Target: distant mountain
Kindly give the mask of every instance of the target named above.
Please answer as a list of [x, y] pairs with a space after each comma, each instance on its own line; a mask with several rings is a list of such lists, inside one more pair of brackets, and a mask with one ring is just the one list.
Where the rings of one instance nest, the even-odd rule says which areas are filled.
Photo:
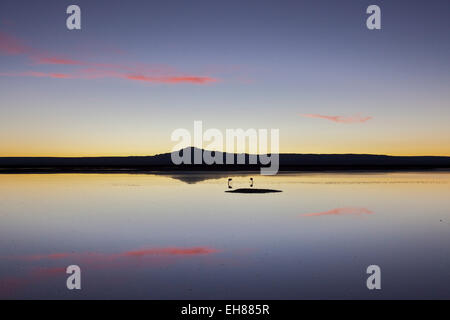
[[[231, 157], [235, 160], [235, 164], [212, 165], [203, 164], [179, 165], [173, 165], [171, 158], [171, 153], [167, 153], [151, 156], [109, 157], [78, 157], [74, 158], [60, 157], [0, 157], [0, 172], [29, 172], [82, 171], [153, 170], [161, 171], [184, 170], [200, 170], [204, 171], [215, 170], [221, 171], [242, 170], [259, 170], [261, 166], [259, 162], [255, 165], [249, 165], [249, 154], [230, 154], [219, 152], [212, 152], [212, 156], [224, 159]], [[342, 170], [414, 170], [437, 169], [450, 169], [450, 157], [432, 156], [395, 156], [360, 154], [279, 154], [280, 171], [301, 171]], [[202, 156], [205, 151], [191, 147], [179, 150], [179, 156], [190, 151], [192, 164], [196, 152]], [[236, 164], [238, 156], [244, 157], [246, 164]]]

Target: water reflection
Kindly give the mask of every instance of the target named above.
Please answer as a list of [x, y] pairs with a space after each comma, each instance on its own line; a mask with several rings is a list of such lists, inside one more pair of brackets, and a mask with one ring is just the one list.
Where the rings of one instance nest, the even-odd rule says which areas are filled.
[[331, 210], [319, 212], [309, 213], [303, 214], [303, 216], [309, 216], [309, 217], [313, 216], [317, 216], [338, 215], [355, 215], [370, 214], [374, 213], [374, 212], [366, 208], [358, 208], [347, 207], [343, 208], [336, 208]]
[[[254, 177], [257, 187], [279, 189], [283, 193], [259, 195], [227, 195], [227, 178], [233, 178], [233, 188], [247, 187], [252, 173], [106, 174], [0, 175], [0, 297], [5, 298], [72, 298], [216, 299], [386, 298], [450, 298], [447, 286], [450, 281], [450, 197], [450, 173], [431, 172], [427, 173], [287, 174]], [[375, 294], [365, 289], [366, 267], [372, 263], [382, 267], [383, 290]], [[82, 291], [75, 293], [67, 290], [65, 268], [72, 263], [82, 268]]]

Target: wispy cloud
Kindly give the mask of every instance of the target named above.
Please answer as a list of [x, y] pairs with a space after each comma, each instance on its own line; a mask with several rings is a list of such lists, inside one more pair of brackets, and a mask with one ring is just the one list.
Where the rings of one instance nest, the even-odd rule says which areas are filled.
[[302, 216], [306, 216], [310, 217], [315, 216], [339, 215], [358, 215], [369, 214], [373, 214], [374, 212], [366, 208], [362, 207], [344, 207], [342, 208], [336, 208], [331, 210], [320, 212], [307, 213], [302, 215]]
[[110, 253], [110, 254], [91, 252], [79, 253], [65, 252], [45, 254], [39, 254], [23, 256], [10, 256], [5, 258], [29, 261], [50, 260], [58, 260], [72, 258], [76, 258], [92, 260], [107, 260], [131, 257], [158, 256], [182, 256], [205, 255], [221, 252], [220, 250], [208, 247], [170, 247], [156, 248], [152, 248], [147, 248], [131, 250], [117, 253]]
[[0, 52], [1, 54], [12, 55], [27, 54], [32, 52], [32, 49], [26, 46], [18, 39], [13, 36], [6, 33], [0, 31]]
[[107, 70], [85, 69], [84, 70], [80, 70], [70, 73], [51, 73], [30, 71], [11, 73], [0, 72], [0, 76], [19, 77], [33, 77], [44, 78], [67, 79], [89, 79], [112, 78], [153, 83], [172, 84], [182, 83], [203, 84], [210, 83], [218, 80], [210, 77], [201, 77], [189, 76], [185, 77], [181, 76], [177, 77], [177, 76], [170, 77], [164, 76], [155, 76], [151, 77], [140, 75], [136, 75]]
[[367, 122], [367, 121], [372, 119], [374, 117], [368, 116], [355, 115], [353, 116], [334, 116], [330, 115], [312, 114], [299, 114], [303, 117], [322, 119], [323, 119], [339, 123], [362, 123]]
[[46, 78], [67, 79], [74, 78], [73, 76], [69, 74], [57, 73], [49, 73], [41, 72], [29, 71], [25, 71], [27, 72], [8, 73], [4, 73], [0, 72], [0, 76], [21, 77], [33, 77], [42, 78], [42, 77]]
[[204, 84], [217, 81], [216, 79], [208, 77], [188, 76], [183, 76], [161, 77], [150, 77], [142, 75], [126, 75], [125, 78], [131, 80], [142, 81], [147, 82], [151, 82], [168, 83], [173, 84], [187, 82], [197, 84]]
[[88, 63], [83, 61], [76, 60], [63, 58], [64, 57], [44, 57], [36, 56], [38, 57], [33, 57], [33, 61], [34, 60], [36, 64], [42, 64], [67, 65], [84, 66], [88, 65]]
[[[181, 259], [197, 258], [208, 259], [212, 254], [221, 252], [221, 250], [205, 246], [197, 247], [154, 247], [129, 250], [116, 253], [84, 252], [64, 252], [24, 255], [0, 256], [0, 259], [20, 261], [22, 273], [21, 276], [16, 275], [10, 277], [0, 278], [0, 298], [13, 296], [18, 290], [21, 290], [38, 281], [47, 280], [51, 277], [65, 276], [66, 266], [73, 263], [82, 265], [90, 270], [109, 270], [118, 269], [135, 270], [140, 267], [145, 268], [151, 266], [155, 267], [166, 266], [175, 263]], [[42, 267], [46, 264], [54, 265], [51, 267]]]
[[103, 78], [122, 79], [137, 82], [147, 83], [178, 84], [187, 83], [192, 84], [203, 85], [213, 83], [219, 80], [209, 76], [188, 74], [178, 71], [171, 67], [167, 66], [157, 66], [136, 62], [131, 63], [115, 64], [99, 62], [95, 62], [73, 59], [65, 56], [57, 55], [33, 48], [24, 44], [21, 40], [0, 30], [0, 54], [7, 55], [20, 55], [26, 57], [31, 63], [31, 65], [37, 67], [47, 65], [49, 66], [54, 65], [65, 66], [69, 69], [63, 73], [57, 73], [46, 71], [29, 70], [16, 72], [0, 72], [0, 76], [41, 77], [60, 79], [94, 79]]
[[31, 286], [37, 282], [45, 280], [49, 278], [60, 276], [64, 276], [66, 269], [62, 267], [32, 267], [30, 270], [21, 276], [9, 276], [4, 278], [0, 278], [0, 298], [9, 298], [14, 295], [18, 291], [24, 289]]
[[185, 255], [203, 255], [208, 254], [215, 253], [219, 252], [219, 250], [207, 247], [203, 247], [183, 248], [171, 247], [173, 248], [154, 248], [135, 250], [129, 251], [122, 253], [122, 255], [129, 256], [133, 256], [137, 257], [149, 255], [170, 255], [174, 256]]

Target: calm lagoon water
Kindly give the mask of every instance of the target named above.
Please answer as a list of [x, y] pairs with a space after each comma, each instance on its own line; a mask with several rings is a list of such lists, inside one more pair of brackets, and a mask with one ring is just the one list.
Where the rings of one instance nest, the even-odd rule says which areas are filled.
[[[95, 299], [137, 298], [142, 299], [350, 299], [450, 298], [450, 172], [429, 172], [425, 173], [335, 173], [283, 174], [267, 177], [239, 173], [226, 175], [193, 173], [167, 174], [76, 174], [0, 175], [0, 299], [28, 298]], [[250, 177], [255, 178], [255, 187], [281, 189], [283, 193], [265, 194], [240, 194], [226, 193], [228, 176], [233, 178], [232, 187], [248, 187]], [[66, 267], [73, 264], [79, 265], [82, 271], [82, 289], [70, 291], [66, 288]], [[381, 267], [381, 290], [368, 290], [366, 286], [366, 267], [373, 264]]]

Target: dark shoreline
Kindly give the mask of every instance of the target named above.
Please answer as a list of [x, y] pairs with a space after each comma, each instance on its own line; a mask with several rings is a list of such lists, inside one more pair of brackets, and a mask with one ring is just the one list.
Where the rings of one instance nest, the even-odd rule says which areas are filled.
[[[0, 157], [0, 173], [130, 173], [155, 172], [225, 172], [247, 171], [252, 172], [260, 171], [262, 167], [269, 167], [260, 163], [261, 159], [257, 158], [253, 165], [249, 163], [256, 159], [247, 154], [239, 154], [214, 152], [213, 157], [225, 164], [216, 164], [209, 165], [203, 162], [196, 165], [194, 155], [198, 155], [203, 159], [206, 151], [194, 148], [186, 148], [176, 152], [150, 156], [110, 157], [77, 157], [73, 158], [61, 157]], [[450, 157], [436, 156], [395, 156], [364, 154], [279, 154], [277, 158], [271, 158], [274, 171], [278, 168], [280, 172], [317, 172], [334, 171], [345, 172], [368, 171], [415, 171], [450, 170]], [[172, 161], [172, 156], [178, 154], [177, 156], [186, 156], [183, 160], [193, 164], [174, 165]]]
[[[224, 168], [220, 169], [216, 167], [211, 169], [191, 168], [139, 168], [64, 168], [0, 168], [0, 174], [67, 174], [71, 173], [76, 174], [187, 174], [202, 174], [219, 173], [223, 174], [230, 173], [255, 174], [260, 174], [260, 168]], [[422, 168], [412, 167], [394, 168], [384, 167], [368, 168], [318, 167], [313, 168], [280, 168], [279, 173], [367, 173], [405, 172], [450, 172], [450, 168]]]

